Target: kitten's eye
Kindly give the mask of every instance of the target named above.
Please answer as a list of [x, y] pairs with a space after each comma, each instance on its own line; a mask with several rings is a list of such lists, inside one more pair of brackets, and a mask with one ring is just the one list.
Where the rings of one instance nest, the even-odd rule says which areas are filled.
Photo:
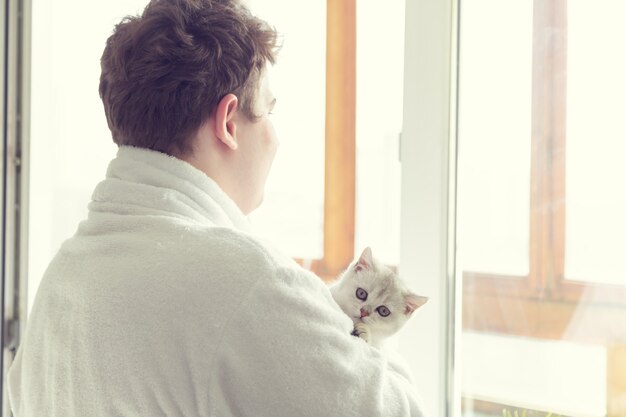
[[383, 306], [379, 306], [376, 310], [380, 316], [385, 317], [389, 316], [391, 313], [389, 309], [385, 306], [384, 305]]
[[361, 288], [358, 288], [356, 291], [356, 297], [361, 300], [364, 301], [367, 299], [368, 295], [367, 291]]

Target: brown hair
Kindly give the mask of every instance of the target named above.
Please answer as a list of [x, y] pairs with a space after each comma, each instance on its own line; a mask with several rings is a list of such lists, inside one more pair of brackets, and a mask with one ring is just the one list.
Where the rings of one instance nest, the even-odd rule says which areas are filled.
[[101, 60], [100, 94], [114, 142], [119, 145], [127, 145], [152, 149], [172, 155], [181, 156], [191, 151], [191, 140], [201, 125], [210, 117], [220, 100], [230, 92], [238, 96], [240, 110], [250, 119], [256, 118], [252, 110], [259, 87], [259, 80], [267, 62], [274, 63], [277, 49], [277, 33], [265, 22], [255, 17], [237, 0], [151, 0], [140, 16], [128, 16], [119, 23], [107, 41]]

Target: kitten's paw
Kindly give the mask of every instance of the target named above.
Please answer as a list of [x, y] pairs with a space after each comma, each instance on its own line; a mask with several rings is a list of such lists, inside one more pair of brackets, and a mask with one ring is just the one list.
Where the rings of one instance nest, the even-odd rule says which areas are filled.
[[370, 335], [368, 326], [364, 323], [356, 323], [352, 334], [364, 340], [365, 342], [370, 343]]

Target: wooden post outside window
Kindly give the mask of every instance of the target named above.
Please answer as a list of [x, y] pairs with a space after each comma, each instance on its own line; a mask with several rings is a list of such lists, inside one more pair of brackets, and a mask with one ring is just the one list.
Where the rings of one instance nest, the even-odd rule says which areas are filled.
[[356, 0], [327, 0], [327, 62], [326, 85], [326, 126], [325, 161], [324, 236], [324, 274], [336, 275], [346, 267], [354, 256], [355, 210], [355, 148], [356, 92]]
[[332, 280], [346, 268], [354, 257], [355, 218], [356, 133], [356, 0], [327, 0], [326, 86], [325, 141], [325, 162], [323, 258], [316, 260], [298, 260], [325, 280]]
[[531, 290], [538, 297], [550, 297], [555, 289], [557, 281], [563, 277], [564, 271], [565, 241], [565, 169], [567, 78], [567, 0], [546, 1], [535, 0], [533, 11], [533, 54], [531, 168], [530, 280]]
[[612, 345], [607, 347], [607, 417], [626, 417], [626, 372], [623, 371], [626, 370], [626, 343]]

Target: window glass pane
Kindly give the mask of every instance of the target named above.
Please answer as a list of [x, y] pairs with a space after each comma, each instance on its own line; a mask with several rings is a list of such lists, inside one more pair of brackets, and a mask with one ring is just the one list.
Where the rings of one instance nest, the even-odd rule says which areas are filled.
[[29, 237], [29, 309], [45, 269], [63, 241], [73, 235], [80, 220], [84, 219], [94, 186], [104, 177], [109, 160], [114, 156], [117, 148], [112, 141], [98, 92], [100, 72], [100, 59], [106, 40], [114, 27], [125, 15], [139, 13], [146, 4], [145, 0], [114, 0], [91, 2], [87, 8], [82, 0], [61, 0], [53, 2], [45, 0], [33, 0], [32, 33], [31, 142]]
[[623, 158], [626, 153], [626, 124], [624, 120], [626, 89], [626, 55], [623, 51], [626, 38], [626, 27], [623, 23], [623, 17], [626, 13], [626, 3], [618, 0], [605, 0], [590, 2], [578, 0], [568, 2], [568, 45], [567, 134], [566, 155], [567, 159], [566, 196], [567, 201], [565, 274], [570, 279], [591, 282], [601, 282], [626, 285], [626, 269], [623, 264], [626, 230], [626, 165]]
[[507, 337], [482, 333], [465, 332], [463, 336], [462, 360], [464, 364], [462, 388], [465, 395], [476, 400], [480, 399], [505, 405], [512, 410], [516, 408], [556, 410], [567, 415], [602, 416], [604, 411], [604, 398], [606, 391], [606, 350], [599, 346], [588, 345], [559, 341], [547, 341], [527, 338]]
[[[482, 0], [461, 3], [459, 28], [458, 177], [458, 265], [462, 304], [457, 306], [462, 317], [462, 330], [456, 344], [463, 416], [492, 416], [525, 415], [614, 416], [626, 414], [626, 287], [604, 285], [624, 282], [624, 270], [617, 262], [623, 255], [625, 194], [622, 182], [626, 175], [621, 159], [626, 135], [623, 120], [626, 64], [621, 44], [626, 36], [619, 17], [626, 12], [623, 2], [606, 0], [599, 2], [557, 0], [509, 1]], [[513, 275], [523, 275], [516, 279], [502, 279]]]
[[528, 273], [530, 154], [531, 112], [532, 2], [518, 1], [481, 0], [462, 4], [461, 21], [459, 91], [459, 195], [463, 228], [459, 237], [462, 243], [461, 258], [466, 269], [470, 271], [522, 276]]
[[357, 60], [356, 161], [356, 224], [355, 251], [359, 254], [367, 246], [371, 246], [375, 256], [390, 265], [398, 265], [399, 256], [400, 196], [399, 135], [402, 123], [402, 115], [404, 51], [404, 2], [387, 2], [383, 8], [376, 2], [357, 2]]
[[307, 259], [318, 259], [322, 257], [323, 247], [324, 152], [325, 122], [326, 2], [301, 2], [278, 0], [251, 0], [247, 3], [255, 13], [275, 27], [283, 38], [283, 45], [272, 73], [271, 83], [277, 102], [272, 118], [281, 144], [278, 150], [266, 187], [265, 201], [251, 216], [255, 232], [269, 239], [295, 257]]

